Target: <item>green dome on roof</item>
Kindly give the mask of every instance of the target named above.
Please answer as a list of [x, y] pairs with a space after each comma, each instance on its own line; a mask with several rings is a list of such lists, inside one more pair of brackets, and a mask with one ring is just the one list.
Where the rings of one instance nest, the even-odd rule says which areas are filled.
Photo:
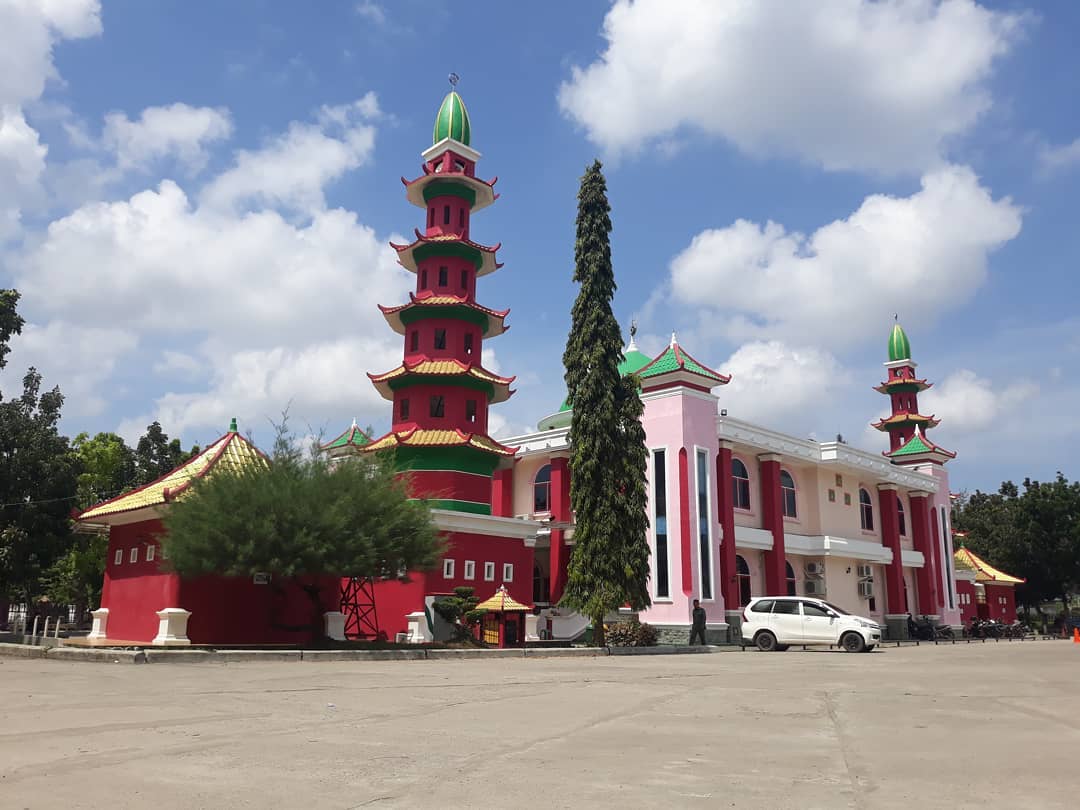
[[471, 144], [471, 126], [469, 116], [463, 100], [456, 91], [451, 91], [444, 99], [437, 114], [433, 132], [433, 145], [447, 138], [451, 138], [467, 146]]
[[896, 322], [890, 335], [888, 349], [889, 361], [893, 362], [911, 359], [911, 353], [910, 344], [907, 336], [902, 327]]
[[[618, 371], [621, 377], [629, 374], [636, 373], [651, 362], [652, 359], [637, 349], [636, 343], [632, 342], [625, 352], [623, 361], [618, 366]], [[568, 401], [564, 400], [560, 408], [560, 413], [571, 409]]]

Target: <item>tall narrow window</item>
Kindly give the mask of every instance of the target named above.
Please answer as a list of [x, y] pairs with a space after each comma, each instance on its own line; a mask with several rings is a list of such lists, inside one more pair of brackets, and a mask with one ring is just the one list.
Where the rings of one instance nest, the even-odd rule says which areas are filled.
[[410, 414], [410, 403], [409, 399], [402, 399], [399, 404], [399, 418], [404, 421], [408, 419]]
[[427, 289], [428, 285], [428, 274], [426, 269], [421, 271], [420, 280], [420, 285], [421, 289]]
[[861, 487], [859, 491], [860, 513], [860, 521], [862, 530], [867, 531], [873, 531], [874, 527], [872, 499], [869, 492]]
[[533, 488], [534, 501], [533, 508], [533, 512], [545, 512], [550, 511], [551, 503], [550, 495], [551, 465], [547, 464], [539, 469], [534, 479]]
[[134, 563], [138, 562], [138, 558], [139, 556], [137, 547], [131, 547], [129, 555], [129, 562]]
[[123, 549], [117, 549], [114, 556], [114, 565], [121, 565], [123, 562]]
[[787, 595], [792, 596], [797, 596], [797, 583], [794, 569], [790, 562], [785, 560], [785, 576], [787, 591]]
[[653, 452], [653, 487], [654, 521], [656, 544], [656, 594], [658, 598], [670, 598], [670, 578], [668, 554], [666, 499], [666, 451], [658, 450]]
[[446, 329], [434, 329], [434, 349], [446, 349]]
[[736, 569], [739, 587], [740, 601], [740, 606], [746, 606], [752, 598], [751, 576], [749, 567], [745, 559], [740, 555], [736, 555]]
[[440, 395], [435, 395], [430, 397], [430, 416], [434, 418], [444, 418], [444, 397]]
[[748, 472], [744, 463], [738, 459], [732, 459], [732, 470], [733, 502], [735, 508], [747, 510], [751, 509], [750, 488], [750, 482]]
[[466, 356], [472, 355], [473, 351], [473, 334], [471, 332], [464, 334], [464, 352]]
[[788, 471], [782, 470], [780, 474], [780, 479], [783, 509], [783, 516], [790, 518], [797, 518], [797, 500], [795, 483], [793, 478]]
[[469, 423], [475, 423], [477, 418], [477, 400], [466, 400], [466, 421]]
[[432, 205], [429, 209], [428, 226], [431, 227], [434, 225], [435, 219], [435, 209]]
[[465, 224], [465, 211], [462, 207], [459, 211], [459, 227], [463, 229]]
[[414, 352], [418, 351], [419, 345], [419, 335], [417, 330], [412, 330], [410, 333], [410, 351]]
[[902, 500], [898, 494], [897, 501], [898, 520], [899, 532], [900, 535], [907, 535], [906, 516]]
[[448, 284], [448, 267], [443, 266], [439, 268], [438, 275], [438, 285], [441, 287], [446, 287]]
[[468, 294], [468, 270], [462, 270], [460, 274], [460, 286], [463, 293]]
[[697, 467], [696, 471], [697, 485], [699, 550], [701, 574], [701, 594], [703, 599], [712, 599], [712, 575], [710, 529], [711, 525], [708, 494], [709, 490], [709, 483], [707, 451], [699, 449], [696, 454]]
[[451, 220], [451, 210], [449, 205], [445, 205], [444, 208], [443, 224], [449, 224]]
[[145, 559], [148, 563], [154, 561], [155, 557], [156, 546], [151, 543], [146, 546]]

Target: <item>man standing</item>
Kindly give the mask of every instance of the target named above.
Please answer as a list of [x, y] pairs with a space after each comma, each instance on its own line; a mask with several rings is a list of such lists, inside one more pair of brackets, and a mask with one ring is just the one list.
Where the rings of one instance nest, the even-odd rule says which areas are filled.
[[706, 612], [701, 606], [698, 599], [693, 599], [692, 624], [690, 635], [689, 644], [693, 645], [696, 637], [700, 639], [700, 644], [705, 646]]

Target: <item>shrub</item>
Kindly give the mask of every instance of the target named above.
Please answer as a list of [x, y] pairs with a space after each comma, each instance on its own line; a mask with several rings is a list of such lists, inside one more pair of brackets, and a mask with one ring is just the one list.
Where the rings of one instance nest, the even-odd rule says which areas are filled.
[[607, 644], [611, 646], [632, 647], [656, 646], [658, 642], [658, 632], [656, 628], [646, 623], [642, 623], [635, 617], [628, 621], [615, 623], [607, 627], [606, 634]]

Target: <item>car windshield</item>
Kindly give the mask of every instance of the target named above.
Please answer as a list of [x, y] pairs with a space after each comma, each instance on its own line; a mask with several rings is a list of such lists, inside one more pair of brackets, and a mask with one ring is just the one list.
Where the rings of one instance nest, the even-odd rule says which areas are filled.
[[841, 615], [852, 615], [846, 610], [835, 605], [831, 603], [825, 602], [824, 604], [837, 613]]

